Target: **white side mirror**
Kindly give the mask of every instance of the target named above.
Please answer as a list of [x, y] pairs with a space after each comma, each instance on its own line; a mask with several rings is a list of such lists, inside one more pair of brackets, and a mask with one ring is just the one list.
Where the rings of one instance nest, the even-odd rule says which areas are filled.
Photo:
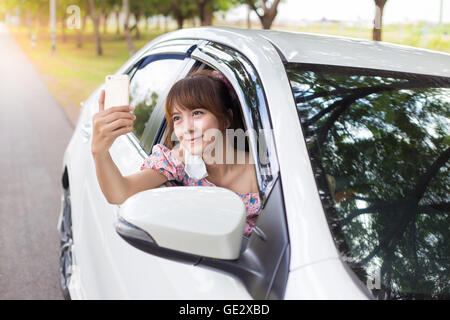
[[[134, 195], [125, 201], [121, 206], [119, 212], [119, 218], [116, 224], [116, 230], [126, 241], [145, 251], [161, 256], [167, 256], [158, 252], [161, 248], [173, 250], [190, 255], [207, 257], [219, 259], [233, 260], [239, 257], [244, 231], [246, 216], [246, 210], [242, 199], [232, 191], [218, 187], [172, 187], [147, 190]], [[173, 257], [173, 252], [168, 256]]]

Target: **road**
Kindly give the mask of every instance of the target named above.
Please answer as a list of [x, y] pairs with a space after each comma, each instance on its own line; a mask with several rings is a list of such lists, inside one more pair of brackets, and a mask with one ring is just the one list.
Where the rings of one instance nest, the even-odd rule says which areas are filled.
[[8, 32], [5, 26], [0, 23], [0, 175], [1, 179], [0, 188], [0, 299], [62, 299], [59, 284], [59, 236], [56, 228], [60, 207], [62, 157], [73, 131], [72, 126], [63, 110], [48, 90], [33, 66]]

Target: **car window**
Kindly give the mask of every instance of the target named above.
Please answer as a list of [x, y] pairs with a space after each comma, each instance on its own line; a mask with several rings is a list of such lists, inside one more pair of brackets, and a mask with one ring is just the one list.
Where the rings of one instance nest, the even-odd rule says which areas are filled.
[[291, 64], [286, 67], [320, 196], [336, 245], [347, 263], [378, 299], [450, 298], [450, 221], [448, 217], [449, 210], [450, 106], [450, 79], [401, 73], [310, 65]]
[[177, 77], [184, 63], [184, 59], [160, 59], [152, 62], [141, 64], [141, 67], [136, 67], [132, 72], [133, 76], [130, 82], [130, 105], [135, 107], [133, 112], [136, 118], [133, 124], [133, 132], [143, 149], [148, 153], [161, 120], [162, 119], [156, 119], [158, 115], [155, 111], [159, 101], [167, 92]]
[[278, 162], [275, 149], [268, 108], [263, 87], [256, 70], [248, 59], [240, 53], [229, 47], [218, 43], [209, 43], [203, 47], [200, 47], [192, 53], [192, 57], [211, 66], [224, 74], [234, 88], [242, 108], [243, 119], [246, 126], [249, 143], [249, 149], [255, 161], [255, 167], [260, 191], [260, 195], [264, 203], [271, 191], [278, 175]]

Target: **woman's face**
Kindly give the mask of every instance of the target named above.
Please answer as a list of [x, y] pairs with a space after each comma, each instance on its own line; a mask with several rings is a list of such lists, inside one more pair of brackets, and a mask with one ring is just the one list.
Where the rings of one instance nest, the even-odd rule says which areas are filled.
[[201, 156], [208, 145], [214, 141], [211, 132], [213, 133], [220, 129], [220, 123], [218, 118], [212, 113], [206, 109], [202, 108], [199, 108], [191, 110], [176, 105], [174, 106], [172, 118], [174, 128], [174, 132], [180, 142], [183, 149], [187, 150], [192, 154]]

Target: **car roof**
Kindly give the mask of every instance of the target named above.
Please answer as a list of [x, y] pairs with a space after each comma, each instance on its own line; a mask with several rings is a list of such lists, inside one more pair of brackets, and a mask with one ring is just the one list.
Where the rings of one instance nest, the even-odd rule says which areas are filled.
[[342, 37], [297, 32], [268, 30], [243, 29], [228, 27], [199, 27], [197, 28], [189, 28], [171, 32], [169, 38], [195, 38], [220, 42], [240, 50], [239, 45], [246, 41], [253, 42], [257, 39], [264, 39], [266, 43], [271, 43], [283, 55], [287, 62], [343, 66], [423, 74], [450, 77], [450, 54], [425, 49], [374, 41]]

